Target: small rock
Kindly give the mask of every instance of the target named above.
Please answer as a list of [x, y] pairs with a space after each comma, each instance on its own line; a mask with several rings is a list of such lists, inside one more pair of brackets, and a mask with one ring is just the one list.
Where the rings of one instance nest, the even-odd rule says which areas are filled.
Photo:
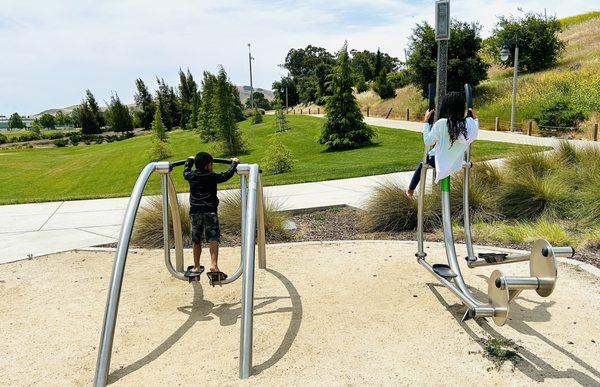
[[297, 230], [297, 226], [295, 222], [291, 220], [285, 220], [283, 223], [283, 227], [284, 229], [289, 231], [293, 231]]
[[567, 343], [572, 345], [573, 344], [575, 343], [571, 341], [568, 341]]
[[414, 298], [417, 298], [419, 296], [417, 295], [413, 295]]

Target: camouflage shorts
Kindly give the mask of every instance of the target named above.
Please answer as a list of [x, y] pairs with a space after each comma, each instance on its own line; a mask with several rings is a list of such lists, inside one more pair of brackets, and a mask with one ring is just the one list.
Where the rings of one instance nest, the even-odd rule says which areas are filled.
[[203, 238], [207, 242], [215, 241], [219, 242], [221, 238], [219, 221], [217, 213], [196, 213], [190, 214], [192, 226], [191, 237], [193, 242], [201, 242]]

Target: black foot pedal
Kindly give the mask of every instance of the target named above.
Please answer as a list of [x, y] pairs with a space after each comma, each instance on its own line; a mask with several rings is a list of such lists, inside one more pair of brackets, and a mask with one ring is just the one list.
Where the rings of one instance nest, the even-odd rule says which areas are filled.
[[209, 279], [209, 284], [214, 287], [218, 283], [220, 286], [220, 282], [226, 279], [227, 279], [227, 274], [226, 274], [222, 272], [208, 272], [206, 273]]
[[200, 266], [200, 270], [198, 271], [193, 271], [194, 266], [192, 265], [193, 266], [188, 266], [188, 267], [184, 275], [188, 280], [190, 284], [192, 280], [199, 281], [199, 279], [201, 275], [204, 271], [205, 270], [204, 266]]
[[449, 279], [457, 277], [457, 274], [453, 272], [449, 266], [445, 264], [433, 264], [432, 267], [434, 272], [438, 275], [444, 278]]
[[508, 255], [508, 253], [479, 253], [478, 256], [479, 258], [484, 260], [488, 263], [499, 263], [504, 261]]

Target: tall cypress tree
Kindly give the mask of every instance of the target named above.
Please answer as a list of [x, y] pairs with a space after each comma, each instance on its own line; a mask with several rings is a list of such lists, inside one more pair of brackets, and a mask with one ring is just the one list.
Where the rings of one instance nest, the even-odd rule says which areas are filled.
[[329, 150], [334, 150], [356, 148], [370, 144], [371, 140], [375, 133], [371, 128], [364, 123], [362, 114], [355, 97], [352, 92], [353, 80], [347, 48], [347, 41], [338, 53], [337, 63], [332, 74], [330, 84], [332, 95], [327, 99], [326, 108], [327, 113], [320, 140], [320, 143], [325, 144]]
[[215, 97], [217, 78], [212, 74], [206, 71], [203, 73], [202, 90], [202, 96], [198, 112], [197, 125], [200, 135], [201, 140], [205, 142], [217, 140], [218, 136], [218, 131], [215, 119]]
[[86, 91], [86, 98], [87, 104], [89, 108], [93, 114], [98, 123], [100, 127], [102, 127], [106, 125], [106, 121], [103, 115], [100, 110], [99, 106], [95, 99], [94, 95], [92, 93], [88, 88]]
[[138, 78], [135, 82], [137, 91], [134, 97], [135, 102], [138, 109], [140, 109], [136, 113], [139, 119], [142, 126], [145, 130], [149, 130], [151, 127], [153, 119], [155, 112], [155, 105], [151, 94], [142, 79]]
[[185, 74], [180, 67], [179, 72], [180, 84], [179, 84], [180, 110], [180, 126], [183, 128], [194, 127], [188, 124], [193, 114], [193, 101], [198, 92], [198, 86], [188, 68]]
[[119, 132], [129, 131], [133, 130], [133, 119], [129, 110], [128, 107], [123, 104], [117, 94], [111, 96], [111, 100], [107, 112], [108, 122], [112, 130]]
[[221, 143], [223, 153], [227, 155], [234, 155], [238, 154], [244, 150], [244, 144], [237, 123], [236, 112], [239, 105], [239, 97], [235, 103], [233, 99], [232, 85], [229, 81], [226, 73], [223, 67], [221, 66], [218, 73], [215, 91], [214, 116], [217, 127], [219, 131], [219, 139]]
[[172, 130], [172, 128], [180, 122], [180, 116], [178, 106], [178, 100], [172, 87], [171, 87], [165, 82], [163, 78], [157, 78], [158, 88], [156, 92], [156, 98], [158, 107], [161, 111], [162, 120], [167, 130]]

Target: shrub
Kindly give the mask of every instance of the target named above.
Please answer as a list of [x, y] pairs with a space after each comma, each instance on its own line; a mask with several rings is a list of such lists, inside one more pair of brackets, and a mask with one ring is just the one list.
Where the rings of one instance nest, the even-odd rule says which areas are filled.
[[482, 223], [476, 223], [472, 226], [475, 239], [496, 242], [502, 244], [519, 244], [530, 243], [541, 238], [548, 240], [552, 245], [571, 245], [574, 241], [573, 236], [558, 222], [544, 218], [532, 222], [521, 222], [508, 224], [504, 222]]
[[582, 187], [578, 197], [579, 204], [574, 211], [579, 219], [585, 224], [590, 226], [597, 225], [600, 221], [600, 176], [596, 175], [592, 180], [588, 182]]
[[383, 68], [379, 75], [375, 79], [373, 85], [373, 89], [383, 100], [393, 98], [396, 96], [395, 90], [393, 86], [389, 80], [387, 74]]
[[[224, 230], [236, 233], [240, 233], [241, 225], [241, 195], [239, 190], [237, 191], [230, 191], [221, 195], [219, 210], [219, 217], [221, 225]], [[281, 211], [281, 205], [278, 203], [266, 197], [264, 198], [265, 222], [265, 231], [267, 239], [286, 240], [291, 237], [291, 232], [284, 227], [285, 222], [290, 218], [286, 213]]]
[[292, 153], [290, 149], [282, 143], [274, 143], [267, 148], [265, 157], [261, 160], [261, 164], [269, 174], [278, 174], [287, 172], [292, 169], [294, 162]]
[[[135, 226], [132, 237], [132, 245], [148, 248], [159, 248], [163, 246], [162, 198], [154, 196], [149, 198], [139, 211], [135, 222]], [[182, 234], [184, 241], [184, 245], [188, 246], [191, 245], [190, 233], [191, 231], [191, 224], [189, 214], [189, 204], [180, 202], [179, 207], [182, 229]], [[169, 217], [170, 239], [170, 244], [174, 246], [174, 236], [172, 220]]]
[[508, 177], [509, 176], [518, 176], [529, 173], [539, 177], [544, 177], [557, 171], [560, 167], [560, 163], [553, 157], [545, 153], [528, 149], [515, 151], [513, 155], [507, 158], [506, 167]]
[[554, 175], [544, 177], [529, 170], [519, 175], [509, 174], [510, 179], [505, 181], [501, 196], [501, 208], [505, 215], [510, 218], [520, 219], [533, 219], [538, 217], [543, 214], [556, 215], [562, 211], [568, 209], [567, 205], [571, 196], [570, 188], [565, 185], [561, 179]]
[[58, 139], [53, 141], [54, 145], [58, 147], [63, 147], [67, 146], [68, 142], [68, 140], [66, 139]]
[[275, 127], [275, 131], [278, 132], [284, 132], [290, 129], [289, 124], [286, 117], [282, 109], [277, 109], [276, 114]]
[[406, 194], [405, 190], [397, 181], [388, 181], [378, 185], [364, 206], [364, 211], [361, 212], [360, 227], [366, 231], [371, 232], [396, 232], [409, 230], [413, 230], [417, 224], [417, 201], [409, 198]]
[[8, 142], [8, 140], [6, 136], [4, 134], [0, 133], [0, 144], [4, 144]]
[[574, 108], [568, 100], [564, 99], [555, 101], [543, 109], [535, 118], [536, 121], [542, 131], [555, 130], [558, 128], [564, 128], [568, 130], [573, 127], [577, 128], [580, 122], [586, 119], [586, 116], [582, 110]]
[[252, 117], [251, 120], [251, 124], [253, 125], [262, 123], [263, 119], [261, 112], [256, 108], [253, 111]]
[[355, 86], [356, 88], [357, 93], [361, 93], [366, 91], [368, 90], [368, 86], [363, 75], [359, 75], [356, 80]]
[[[473, 165], [471, 172], [469, 191], [470, 214], [472, 222], [496, 220], [502, 217], [499, 204], [499, 190], [502, 185], [501, 174], [500, 170], [488, 163], [478, 163]], [[453, 218], [458, 219], [463, 219], [463, 198], [464, 176], [463, 172], [457, 172], [454, 177], [450, 192]]]

